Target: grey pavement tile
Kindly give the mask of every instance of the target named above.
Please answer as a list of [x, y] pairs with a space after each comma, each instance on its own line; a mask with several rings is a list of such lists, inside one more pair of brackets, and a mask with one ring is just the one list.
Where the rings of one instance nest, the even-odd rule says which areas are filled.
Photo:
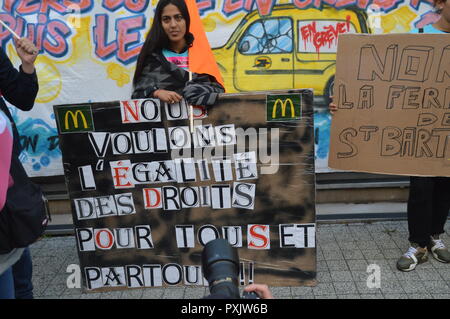
[[418, 280], [416, 281], [402, 281], [400, 282], [402, 287], [407, 294], [417, 294], [426, 293], [428, 292], [426, 287], [422, 281]]
[[144, 289], [142, 297], [142, 299], [161, 299], [164, 293], [165, 288], [146, 288], [148, 289]]
[[362, 252], [366, 260], [370, 261], [371, 260], [375, 260], [384, 259], [384, 256], [381, 251], [377, 248], [378, 249], [361, 249]]
[[335, 294], [329, 294], [325, 295], [315, 295], [315, 299], [337, 299], [337, 295]]
[[397, 260], [403, 253], [399, 248], [382, 248], [381, 251], [385, 258], [388, 259], [393, 259]]
[[420, 281], [420, 279], [418, 275], [415, 271], [405, 272], [400, 271], [396, 270], [398, 271], [394, 273], [396, 277], [400, 283], [409, 282], [415, 282]]
[[376, 265], [381, 268], [380, 269], [381, 273], [385, 272], [397, 271], [395, 267], [396, 267], [396, 261], [385, 259], [367, 259], [369, 266], [372, 265]]
[[62, 295], [81, 295], [83, 292], [81, 288], [69, 288], [65, 287], [67, 288], [63, 291]]
[[340, 247], [342, 244], [349, 243], [354, 243], [355, 237], [354, 239], [353, 235], [343, 235], [337, 236], [335, 235], [336, 240]]
[[399, 249], [399, 248], [397, 244], [392, 237], [388, 240], [382, 241], [378, 241], [376, 242], [378, 247], [381, 249]]
[[50, 284], [63, 284], [67, 285], [67, 281], [68, 275], [64, 274], [58, 274], [56, 275], [50, 279]]
[[316, 233], [316, 237], [318, 242], [320, 245], [327, 244], [333, 244], [337, 241], [332, 233], [322, 232], [321, 233], [320, 231]]
[[331, 242], [333, 243], [328, 243], [324, 245], [321, 245], [322, 251], [324, 253], [330, 251], [338, 251], [340, 250], [339, 245], [335, 242]]
[[383, 222], [374, 222], [372, 223], [367, 223], [366, 225], [367, 229], [372, 230], [376, 230], [380, 231], [385, 229], [384, 224], [383, 226]]
[[80, 297], [80, 299], [100, 299], [102, 295], [102, 293], [97, 292], [95, 293], [83, 293]]
[[76, 294], [70, 295], [71, 294], [67, 295], [61, 295], [59, 299], [79, 299], [81, 298], [81, 294]]
[[352, 271], [365, 271], [367, 270], [367, 266], [369, 265], [367, 261], [363, 259], [358, 259], [360, 260], [348, 260], [346, 261], [349, 269]]
[[39, 286], [41, 287], [45, 285], [49, 285], [52, 278], [53, 277], [46, 276], [33, 272], [32, 281], [34, 286]]
[[164, 299], [183, 299], [185, 290], [185, 287], [170, 287], [164, 289], [164, 293], [162, 297]]
[[361, 299], [361, 296], [357, 294], [345, 294], [339, 295], [338, 293], [338, 299]]
[[396, 248], [397, 246], [393, 240], [391, 236], [381, 233], [376, 233], [378, 234], [373, 234], [374, 240], [378, 247], [381, 248]]
[[450, 293], [448, 294], [432, 294], [432, 297], [435, 299], [450, 299]]
[[317, 249], [316, 250], [316, 260], [319, 261], [324, 261], [325, 259], [321, 250]]
[[201, 287], [186, 287], [184, 297], [184, 299], [198, 299], [202, 298], [206, 295], [209, 294], [209, 290], [207, 288]]
[[417, 294], [415, 293], [413, 294], [408, 294], [408, 299], [433, 299], [432, 295], [430, 294], [423, 293], [421, 294], [417, 293]]
[[353, 279], [356, 282], [362, 282], [362, 281], [366, 282], [368, 277], [370, 274], [365, 271], [359, 270], [360, 271], [354, 270], [356, 271], [351, 271]]
[[340, 250], [324, 250], [323, 253], [325, 260], [344, 260], [344, 258]]
[[381, 283], [381, 290], [383, 294], [405, 294], [405, 292], [401, 285], [399, 281], [382, 280]]
[[352, 273], [349, 271], [336, 271], [330, 270], [330, 274], [333, 281], [334, 282], [340, 282], [344, 281], [345, 282], [349, 282], [353, 281]]
[[331, 282], [332, 280], [331, 275], [329, 271], [321, 271], [317, 273], [317, 278], [316, 278], [319, 283], [324, 282]]
[[123, 293], [121, 297], [123, 299], [141, 299], [143, 294], [143, 290], [141, 289], [128, 289], [130, 290], [123, 291]]
[[[408, 231], [399, 231], [399, 232], [392, 234], [391, 237], [392, 241], [396, 243], [397, 245], [398, 246], [399, 243], [402, 243], [406, 245], [410, 242], [408, 241], [409, 233]], [[397, 247], [399, 248], [401, 248], [401, 247]]]
[[436, 261], [433, 259], [432, 261], [434, 268], [439, 269], [446, 270], [450, 270], [449, 268], [450, 268], [448, 263], [444, 263], [437, 261]]
[[319, 282], [317, 286], [313, 287], [312, 290], [315, 296], [322, 295], [326, 295], [335, 294], [335, 290], [333, 284], [331, 283], [321, 283]]
[[326, 262], [330, 271], [342, 271], [349, 270], [349, 268], [345, 260], [327, 260]]
[[384, 298], [387, 299], [393, 299], [391, 300], [400, 299], [409, 299], [407, 295], [405, 293], [401, 294], [396, 294], [386, 293], [385, 295], [384, 293]]
[[67, 266], [72, 264], [79, 265], [79, 260], [78, 256], [72, 255], [68, 255], [66, 259], [65, 260], [65, 264], [66, 262]]
[[308, 287], [304, 286], [302, 287], [291, 287], [291, 289], [292, 295], [296, 296], [313, 295], [313, 289], [312, 287]]
[[430, 270], [435, 271], [436, 268], [435, 267], [431, 261], [430, 263], [430, 258], [428, 261], [421, 264], [417, 266], [416, 271], [425, 270]]
[[310, 295], [295, 295], [291, 298], [294, 299], [316, 299], [316, 297], [312, 294]]
[[42, 296], [34, 299], [38, 299], [53, 300], [60, 299], [60, 296], [58, 295], [54, 295], [50, 296]]
[[442, 280], [438, 280], [440, 281], [424, 281], [424, 284], [428, 292], [432, 294], [435, 293], [450, 293], [450, 288], [448, 284]]
[[328, 266], [327, 261], [323, 260], [324, 261], [318, 261], [316, 262], [316, 266], [317, 272], [324, 271], [328, 271]]
[[350, 228], [349, 224], [331, 224], [332, 226], [331, 228], [333, 232], [345, 232], [349, 230]]
[[125, 291], [110, 291], [108, 292], [104, 292], [100, 293], [100, 299], [123, 299], [123, 296], [127, 294], [127, 292]]
[[60, 267], [59, 267], [56, 265], [53, 266], [49, 265], [50, 266], [33, 266], [33, 274], [35, 274], [50, 278], [52, 278], [57, 275], [60, 271]]
[[378, 245], [377, 247], [376, 243], [372, 240], [368, 241], [357, 241], [356, 244], [359, 249], [362, 250], [370, 249], [373, 250], [375, 249], [378, 250]]
[[337, 295], [344, 294], [358, 294], [358, 290], [355, 284], [351, 281], [352, 282], [334, 282], [333, 284]]
[[425, 269], [419, 266], [421, 266], [420, 264], [415, 270], [421, 280], [433, 281], [440, 280], [441, 280], [441, 277], [439, 273], [434, 269]]
[[361, 250], [355, 247], [356, 248], [350, 249], [341, 249], [342, 254], [344, 255], [344, 259], [347, 260], [360, 260], [364, 258], [364, 256]]
[[270, 289], [274, 298], [280, 298], [288, 296], [292, 296], [291, 287], [271, 287]]
[[399, 270], [393, 270], [386, 267], [382, 268], [381, 267], [381, 272], [380, 274], [382, 283], [384, 281], [398, 281], [398, 279], [395, 273], [396, 272]]
[[381, 288], [369, 288], [367, 285], [367, 281], [356, 281], [355, 284], [356, 287], [358, 292], [361, 294], [377, 294], [381, 293]]
[[339, 245], [339, 246], [342, 251], [347, 250], [359, 250], [359, 248], [356, 243], [357, 242], [353, 240], [353, 241], [344, 242], [340, 242]]
[[59, 258], [66, 252], [66, 249], [61, 248], [57, 247], [49, 247], [45, 246], [39, 251], [41, 252], [41, 256], [47, 257], [51, 257], [52, 259]]
[[33, 284], [34, 288], [33, 289], [33, 294], [35, 298], [37, 298], [43, 296], [44, 290], [45, 292], [46, 287], [40, 287]]
[[375, 293], [377, 294], [360, 294], [360, 299], [385, 299], [384, 295], [380, 293]]
[[397, 245], [398, 248], [404, 253], [406, 253], [410, 246], [410, 244], [407, 238], [409, 238], [406, 236], [405, 238], [401, 238], [397, 239], [395, 238], [393, 239]]
[[[370, 241], [374, 242], [374, 238], [368, 233], [354, 233], [353, 236], [354, 240], [359, 241], [366, 241], [364, 242]], [[374, 243], [376, 246], [375, 242]]]
[[364, 232], [368, 231], [368, 224], [366, 223], [358, 223], [354, 224], [349, 224], [349, 230], [352, 232]]
[[325, 227], [327, 226], [323, 224], [319, 224], [317, 228], [317, 234], [320, 235], [325, 238], [328, 237], [334, 237], [332, 227]]
[[66, 289], [67, 288], [66, 284], [59, 284], [53, 285], [51, 284], [43, 291], [41, 295], [44, 296], [62, 295], [63, 293]]

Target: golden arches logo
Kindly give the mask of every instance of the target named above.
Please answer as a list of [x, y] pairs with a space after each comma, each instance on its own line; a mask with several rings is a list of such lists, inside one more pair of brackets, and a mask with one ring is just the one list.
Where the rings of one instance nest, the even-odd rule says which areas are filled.
[[290, 117], [293, 118], [296, 116], [295, 113], [295, 109], [293, 101], [289, 98], [288, 98], [283, 101], [284, 100], [278, 99], [276, 100], [273, 106], [272, 117], [273, 119], [277, 117], [276, 116], [278, 108], [278, 104], [280, 104], [281, 108], [281, 117], [286, 117], [286, 109], [289, 102], [290, 108]]
[[76, 112], [69, 111], [65, 112], [64, 123], [65, 130], [69, 130], [69, 115], [71, 116], [72, 120], [72, 124], [73, 124], [75, 129], [78, 129], [78, 116], [82, 116], [81, 117], [84, 127], [84, 129], [88, 129], [88, 124], [86, 119], [85, 116], [81, 110], [74, 111]]

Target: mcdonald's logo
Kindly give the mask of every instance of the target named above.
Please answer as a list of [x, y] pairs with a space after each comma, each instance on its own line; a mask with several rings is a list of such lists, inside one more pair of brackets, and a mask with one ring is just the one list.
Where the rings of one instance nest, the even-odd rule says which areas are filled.
[[294, 105], [292, 101], [292, 99], [288, 98], [283, 101], [281, 99], [277, 99], [273, 107], [272, 115], [272, 119], [276, 118], [277, 109], [279, 103], [281, 107], [281, 117], [286, 117], [286, 108], [289, 102], [290, 108], [290, 117], [295, 117], [295, 112]]
[[78, 129], [78, 116], [80, 116], [82, 120], [84, 125], [84, 129], [86, 129], [88, 128], [88, 124], [87, 123], [86, 118], [83, 113], [79, 110], [78, 110], [74, 113], [71, 111], [67, 111], [65, 114], [64, 129], [67, 130], [70, 128], [69, 123], [69, 116], [71, 117], [73, 125], [75, 129]]
[[90, 106], [84, 105], [85, 106], [80, 106], [62, 107], [56, 108], [59, 127], [61, 133], [84, 132], [90, 132], [94, 130], [94, 127], [92, 117], [92, 111]]
[[295, 120], [300, 119], [301, 115], [301, 102], [300, 95], [267, 95], [267, 121], [284, 121]]

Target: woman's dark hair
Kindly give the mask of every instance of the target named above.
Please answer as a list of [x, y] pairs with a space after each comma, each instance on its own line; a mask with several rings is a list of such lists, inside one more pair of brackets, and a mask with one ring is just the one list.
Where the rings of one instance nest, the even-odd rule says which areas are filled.
[[437, 4], [441, 2], [444, 3], [447, 1], [445, 0], [433, 0], [433, 5], [435, 9], [435, 12], [439, 14], [443, 13], [442, 12], [442, 9], [438, 9], [437, 6]]
[[136, 85], [137, 79], [141, 76], [145, 63], [147, 57], [154, 52], [161, 50], [164, 48], [170, 48], [170, 41], [162, 26], [161, 18], [163, 10], [167, 5], [171, 4], [177, 7], [185, 20], [186, 24], [186, 32], [185, 37], [188, 47], [192, 45], [194, 39], [193, 35], [189, 32], [190, 22], [190, 18], [187, 6], [184, 0], [160, 0], [157, 4], [153, 21], [151, 28], [145, 40], [144, 44], [138, 57], [135, 73], [133, 79], [133, 86]]

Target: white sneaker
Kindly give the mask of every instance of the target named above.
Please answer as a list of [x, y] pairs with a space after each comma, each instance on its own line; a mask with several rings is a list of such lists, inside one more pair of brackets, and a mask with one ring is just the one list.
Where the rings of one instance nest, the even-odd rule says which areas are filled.
[[432, 236], [431, 239], [430, 244], [431, 248], [430, 249], [431, 252], [433, 257], [437, 260], [443, 263], [449, 263], [450, 261], [450, 253], [441, 239], [440, 240], [438, 235], [436, 236]]

